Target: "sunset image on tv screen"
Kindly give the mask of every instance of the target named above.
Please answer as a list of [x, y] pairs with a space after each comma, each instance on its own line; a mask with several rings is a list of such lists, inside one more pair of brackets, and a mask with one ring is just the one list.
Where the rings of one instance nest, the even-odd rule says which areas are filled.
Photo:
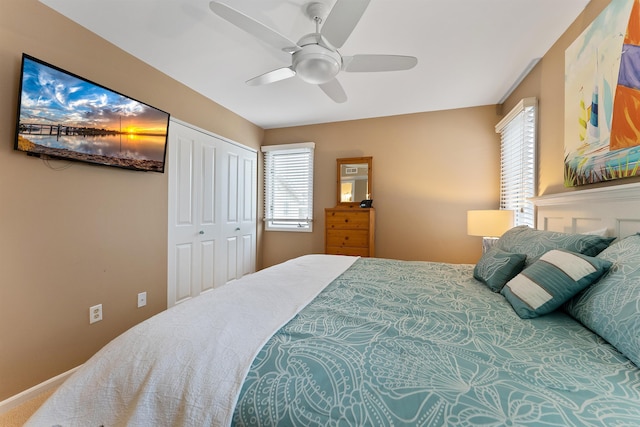
[[127, 168], [164, 172], [164, 166], [169, 115], [165, 112], [96, 84], [24, 54], [23, 59], [16, 149], [38, 155], [47, 155], [53, 158], [64, 158]]

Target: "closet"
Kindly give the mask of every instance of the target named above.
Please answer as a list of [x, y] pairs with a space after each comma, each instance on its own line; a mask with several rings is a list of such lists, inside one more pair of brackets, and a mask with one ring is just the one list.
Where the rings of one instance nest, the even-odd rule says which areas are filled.
[[170, 307], [247, 274], [255, 271], [256, 255], [257, 181], [257, 151], [225, 139], [172, 118], [169, 129], [168, 158], [168, 287], [167, 302]]

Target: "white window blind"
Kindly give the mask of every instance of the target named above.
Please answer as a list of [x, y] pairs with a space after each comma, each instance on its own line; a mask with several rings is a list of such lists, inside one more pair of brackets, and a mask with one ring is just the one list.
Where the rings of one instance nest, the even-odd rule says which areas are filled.
[[264, 210], [265, 230], [292, 231], [312, 231], [313, 211], [313, 157], [315, 144], [309, 141], [308, 143], [286, 144], [261, 147], [264, 157], [264, 197], [265, 205]]
[[533, 203], [528, 199], [535, 196], [536, 172], [536, 134], [537, 102], [536, 98], [525, 98], [495, 126], [496, 132], [501, 135], [501, 167], [500, 190], [500, 208], [514, 211], [514, 224], [535, 227], [535, 208]]

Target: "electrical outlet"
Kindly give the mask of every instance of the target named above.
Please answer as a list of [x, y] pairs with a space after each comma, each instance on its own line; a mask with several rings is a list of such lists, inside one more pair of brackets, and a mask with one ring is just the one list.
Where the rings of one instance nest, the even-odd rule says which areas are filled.
[[145, 306], [147, 302], [147, 294], [146, 292], [142, 292], [138, 294], [137, 301], [137, 307], [139, 308]]
[[89, 312], [89, 318], [90, 324], [97, 322], [102, 320], [102, 304], [100, 304], [90, 307]]

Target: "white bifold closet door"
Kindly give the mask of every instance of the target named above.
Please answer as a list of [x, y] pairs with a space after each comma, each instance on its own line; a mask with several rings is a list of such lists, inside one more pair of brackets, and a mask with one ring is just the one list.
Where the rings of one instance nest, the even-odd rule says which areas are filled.
[[257, 199], [257, 151], [223, 139], [213, 134], [172, 119], [169, 127], [168, 164], [169, 192], [168, 199], [168, 307], [172, 306], [247, 274], [255, 271]]

